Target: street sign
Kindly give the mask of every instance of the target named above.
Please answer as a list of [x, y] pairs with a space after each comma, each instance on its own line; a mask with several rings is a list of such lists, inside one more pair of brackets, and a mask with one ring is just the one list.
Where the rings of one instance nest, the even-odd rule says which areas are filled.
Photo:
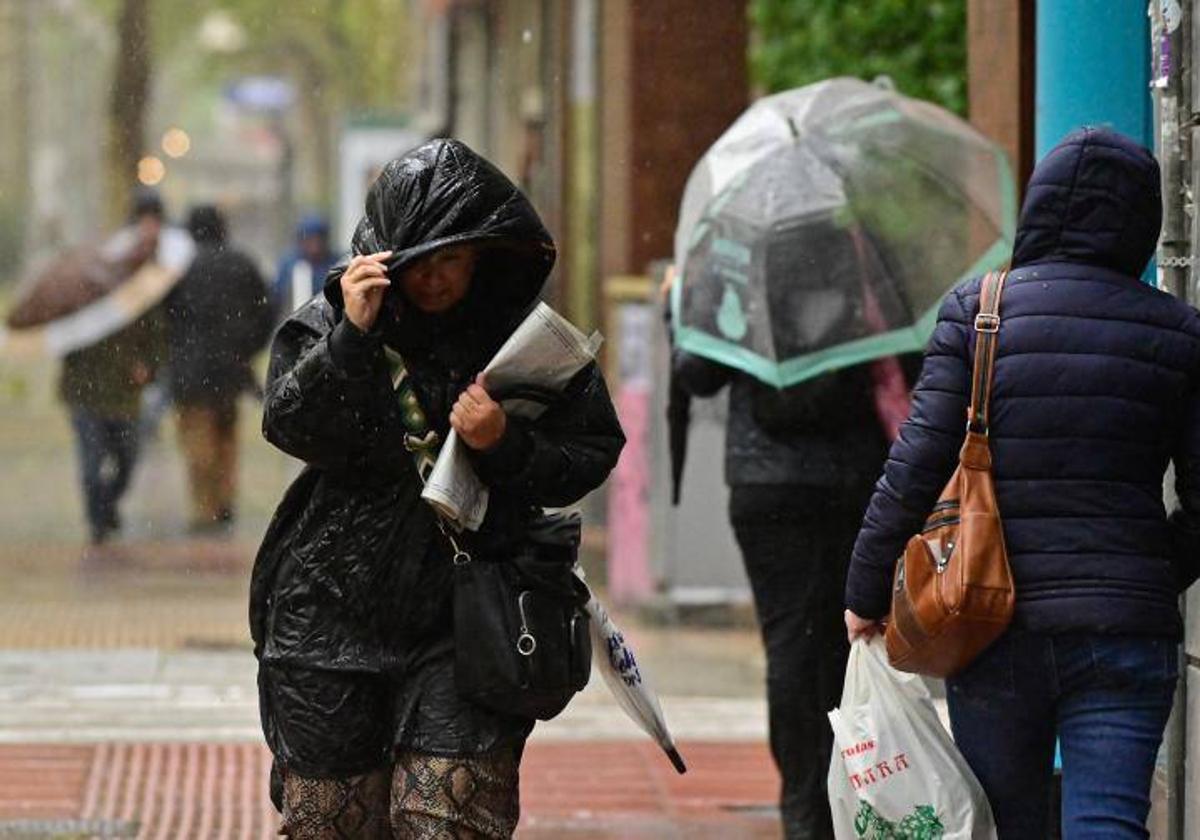
[[295, 90], [293, 85], [283, 78], [270, 76], [247, 76], [233, 81], [225, 87], [224, 93], [225, 99], [238, 107], [246, 110], [265, 112], [281, 112], [286, 110], [295, 102]]

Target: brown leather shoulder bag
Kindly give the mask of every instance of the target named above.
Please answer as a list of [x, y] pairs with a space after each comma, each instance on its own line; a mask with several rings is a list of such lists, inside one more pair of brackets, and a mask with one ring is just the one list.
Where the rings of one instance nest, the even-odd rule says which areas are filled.
[[993, 272], [986, 276], [982, 285], [979, 311], [975, 319], [976, 345], [966, 437], [959, 456], [959, 464], [920, 533], [910, 539], [896, 567], [891, 612], [885, 634], [886, 647], [890, 663], [899, 670], [937, 677], [950, 676], [961, 670], [1002, 634], [1012, 619], [1015, 596], [992, 476], [988, 433], [990, 396], [1000, 324], [999, 307], [1007, 272]]

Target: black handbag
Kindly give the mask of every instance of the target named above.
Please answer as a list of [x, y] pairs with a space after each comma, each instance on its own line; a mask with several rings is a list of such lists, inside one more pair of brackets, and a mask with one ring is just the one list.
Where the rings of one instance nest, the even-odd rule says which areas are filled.
[[[454, 578], [453, 606], [456, 690], [460, 696], [484, 707], [509, 715], [546, 720], [557, 716], [589, 680], [591, 663], [589, 621], [585, 606], [590, 593], [574, 572], [581, 535], [581, 517], [577, 511], [539, 511], [532, 519], [512, 556], [502, 559], [474, 558], [450, 523], [438, 514], [437, 523], [453, 550]], [[436, 455], [436, 441], [431, 447], [428, 425], [408, 384], [404, 360], [395, 353], [391, 358], [395, 390], [412, 393], [405, 414], [407, 437], [422, 480]], [[494, 396], [498, 400], [527, 400], [549, 406], [563, 402], [563, 395], [537, 386], [519, 386]]]
[[455, 680], [459, 695], [491, 710], [544, 721], [554, 718], [589, 681], [592, 653], [586, 605], [588, 590], [572, 571], [579, 541], [580, 521], [578, 512], [541, 514], [531, 525], [525, 545], [513, 557], [500, 561], [472, 558], [446, 524], [442, 527], [454, 550], [454, 596]]

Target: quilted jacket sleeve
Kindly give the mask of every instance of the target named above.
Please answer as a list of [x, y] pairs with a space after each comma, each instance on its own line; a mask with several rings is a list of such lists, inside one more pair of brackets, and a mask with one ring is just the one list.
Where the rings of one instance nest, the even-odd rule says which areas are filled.
[[557, 507], [572, 504], [603, 483], [615, 464], [626, 441], [598, 366], [592, 364], [579, 373], [567, 388], [566, 399], [533, 422], [510, 417], [505, 434], [495, 448], [484, 453], [474, 453], [474, 462], [479, 476], [489, 487], [519, 494], [535, 505]]
[[365, 478], [397, 477], [412, 461], [404, 446], [403, 434], [379, 337], [358, 331], [348, 320], [336, 322], [327, 304], [317, 303], [304, 307], [281, 326], [273, 341], [264, 402], [263, 433], [272, 444], [309, 464], [336, 472], [352, 472]]
[[865, 516], [852, 556], [846, 588], [846, 605], [858, 615], [870, 619], [883, 618], [890, 608], [891, 585], [895, 564], [909, 538], [919, 530], [956, 467], [958, 454], [963, 441], [970, 390], [970, 318], [975, 307], [966, 305], [962, 290], [948, 295], [941, 308], [919, 378], [913, 392], [911, 413], [893, 444]]

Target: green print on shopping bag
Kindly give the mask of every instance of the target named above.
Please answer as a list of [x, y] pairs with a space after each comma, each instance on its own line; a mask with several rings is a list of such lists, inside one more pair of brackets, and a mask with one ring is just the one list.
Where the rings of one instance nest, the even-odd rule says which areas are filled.
[[944, 826], [931, 805], [919, 805], [914, 808], [914, 812], [894, 824], [876, 812], [869, 803], [863, 802], [854, 820], [854, 826], [856, 837], [866, 840], [940, 840], [944, 833]]

